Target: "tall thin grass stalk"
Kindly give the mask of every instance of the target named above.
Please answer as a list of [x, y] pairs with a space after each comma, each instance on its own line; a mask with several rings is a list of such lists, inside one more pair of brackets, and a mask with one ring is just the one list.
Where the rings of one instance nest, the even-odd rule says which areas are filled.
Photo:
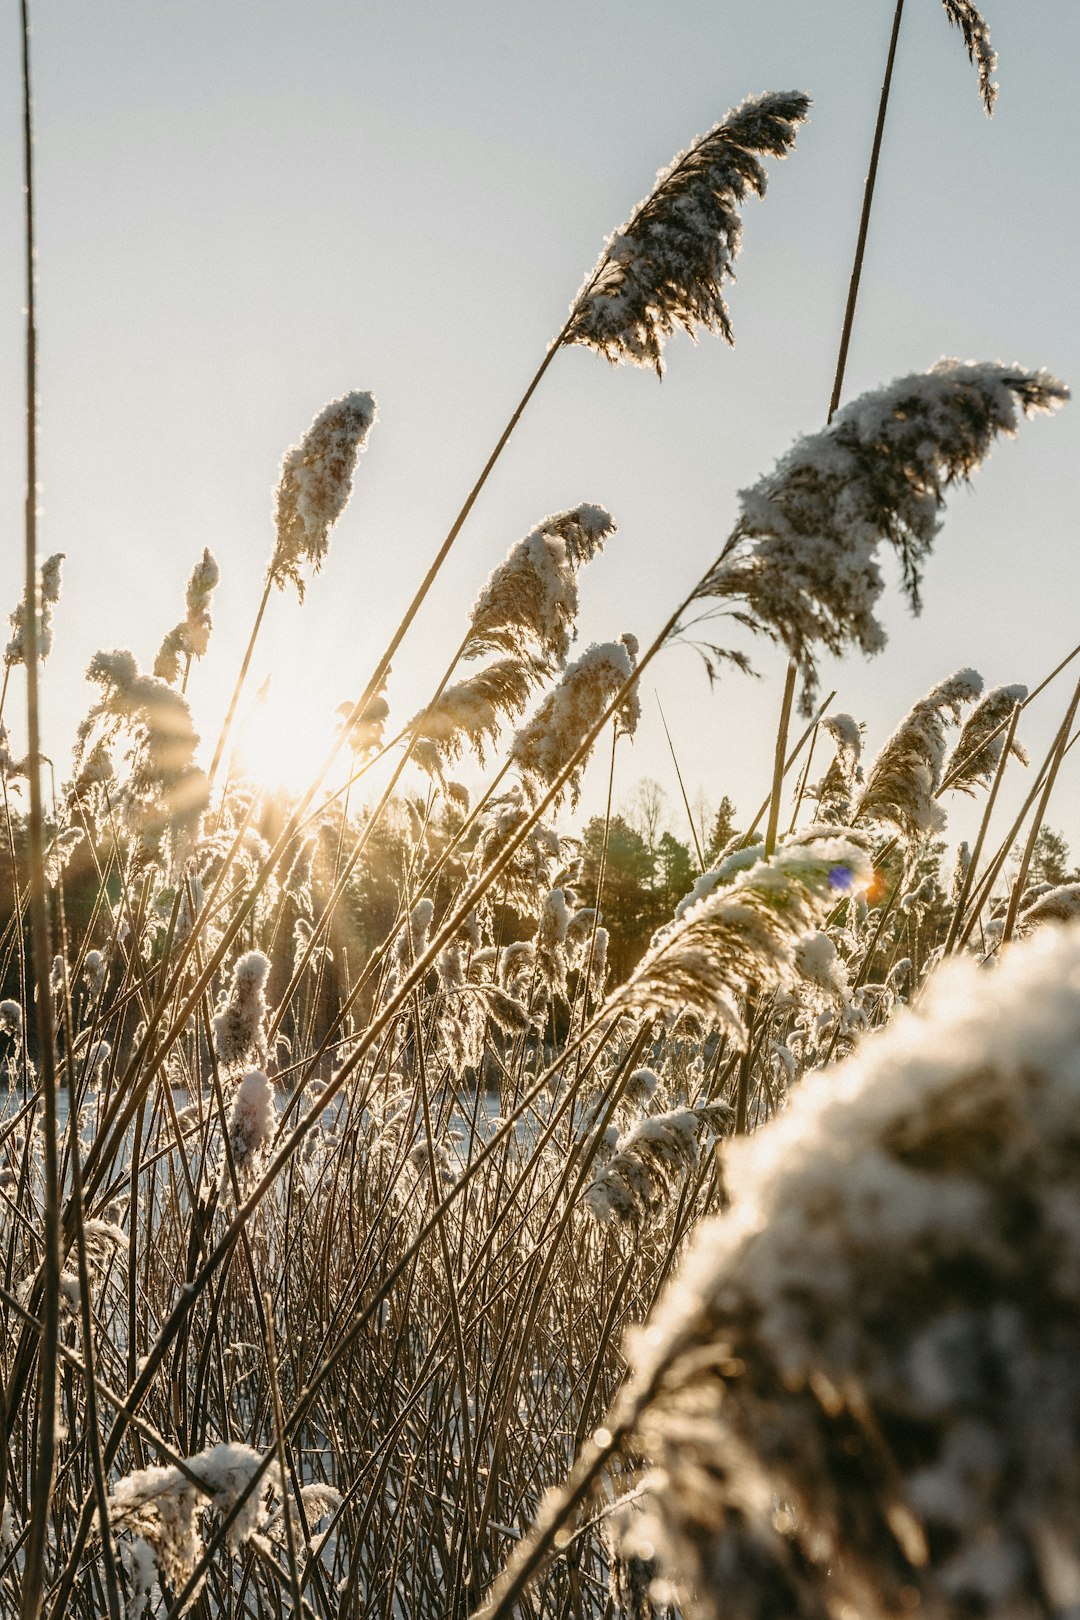
[[1080, 700], [1080, 682], [1078, 682], [1064, 720], [1046, 772], [1043, 792], [1028, 832], [1011, 895], [1001, 938], [1002, 947], [1007, 946], [1012, 937], [1029, 870], [1036, 840], [1042, 827], [1061, 763], [1068, 746], [1072, 725]]
[[705, 868], [705, 859], [698, 832], [690, 806], [683, 778], [671, 736], [658, 694], [654, 692], [677, 779], [681, 797], [685, 808], [699, 868], [702, 872]]
[[1023, 704], [1017, 701], [1008, 720], [1004, 743], [984, 808], [974, 846], [956, 898], [942, 954], [946, 957], [951, 954], [956, 944], [974, 879], [982, 853], [987, 832], [1005, 770], [1009, 761]]
[[1054, 760], [1063, 756], [1068, 738], [1071, 715], [1075, 712], [1076, 698], [1075, 693], [1064, 720], [1058, 730], [1034, 782], [1006, 836], [1002, 841], [982, 877], [972, 885], [973, 897], [970, 902], [967, 917], [956, 939], [954, 949], [962, 948], [971, 936], [992, 893], [993, 888], [1018, 837], [1029, 812], [1042, 791], [1049, 773], [1054, 767]]
[[905, 0], [897, 0], [894, 14], [871, 151], [870, 162], [866, 178], [854, 258], [843, 321], [840, 346], [829, 409], [829, 421], [840, 406], [849, 348], [854, 322], [886, 118], [903, 9]]
[[41, 754], [38, 645], [37, 508], [37, 349], [34, 179], [29, 0], [20, 0], [26, 304], [25, 333], [25, 418], [26, 450], [25, 552], [25, 627], [28, 735], [30, 907], [38, 1046], [44, 1119], [43, 1330], [38, 1362], [37, 1457], [33, 1478], [21, 1603], [22, 1620], [37, 1620], [42, 1605], [45, 1545], [50, 1517], [56, 1449], [60, 1283], [60, 1220], [57, 1147], [55, 1043], [48, 975], [52, 955], [45, 873], [44, 811], [40, 777]]

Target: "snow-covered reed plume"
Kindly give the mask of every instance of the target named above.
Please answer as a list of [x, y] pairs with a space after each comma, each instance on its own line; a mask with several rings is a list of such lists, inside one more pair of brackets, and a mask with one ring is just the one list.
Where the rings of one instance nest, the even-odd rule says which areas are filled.
[[155, 660], [153, 674], [172, 685], [182, 678], [190, 661], [205, 656], [212, 628], [211, 604], [213, 592], [220, 580], [220, 569], [210, 550], [204, 547], [203, 556], [190, 575], [186, 588], [185, 617], [166, 634]]
[[977, 66], [980, 92], [988, 116], [992, 115], [999, 86], [992, 79], [997, 67], [997, 57], [991, 43], [989, 27], [972, 0], [942, 0], [949, 22], [960, 29], [969, 60]]
[[565, 341], [589, 345], [613, 362], [651, 366], [662, 374], [664, 342], [678, 326], [694, 336], [698, 326], [733, 341], [728, 309], [723, 294], [724, 284], [733, 278], [733, 263], [741, 244], [742, 224], [738, 209], [749, 193], [764, 195], [768, 175], [757, 154], [783, 158], [792, 148], [798, 126], [807, 118], [810, 102], [805, 94], [790, 91], [748, 98], [658, 174], [653, 189], [609, 241], [573, 306]]
[[[349, 727], [348, 745], [352, 751], [358, 755], [376, 751], [382, 746], [385, 726], [390, 712], [385, 690], [390, 672], [388, 668], [376, 692]], [[354, 704], [346, 702], [338, 707], [337, 714], [342, 717], [343, 725], [353, 711]]]
[[95, 948], [86, 952], [83, 962], [83, 971], [87, 994], [93, 1001], [99, 997], [104, 987], [107, 973], [107, 962], [103, 953]]
[[796, 948], [804, 935], [818, 927], [837, 903], [869, 883], [873, 871], [865, 850], [849, 838], [825, 838], [783, 846], [771, 859], [753, 859], [760, 851], [747, 851], [753, 863], [728, 883], [690, 904], [668, 928], [660, 933], [629, 980], [612, 996], [609, 1006], [647, 1012], [695, 1011], [724, 1025], [737, 1045], [746, 1041], [746, 1026], [736, 1003], [753, 987], [784, 985], [794, 977]]
[[186, 846], [194, 836], [207, 801], [206, 777], [193, 760], [199, 738], [193, 728], [190, 710], [183, 696], [162, 680], [140, 673], [134, 656], [125, 649], [98, 652], [87, 667], [87, 680], [99, 686], [101, 696], [78, 727], [75, 755], [76, 772], [80, 771], [98, 748], [109, 745], [124, 730], [129, 736], [128, 758], [130, 767], [125, 787], [125, 810], [134, 828], [149, 841], [169, 833], [177, 847]]
[[729, 1150], [726, 1169], [731, 1209], [700, 1228], [684, 1268], [633, 1345], [626, 1403], [636, 1449], [664, 1470], [647, 1531], [678, 1582], [687, 1615], [742, 1617], [780, 1614], [831, 1620], [852, 1612], [873, 1620], [905, 1614], [1057, 1617], [1076, 1604], [1080, 1563], [1080, 1150], [1074, 1124], [1080, 1110], [1080, 928], [1043, 930], [991, 972], [951, 962], [936, 976], [916, 1015], [906, 1012], [844, 1064], [802, 1083], [784, 1115]]
[[229, 1123], [230, 1148], [241, 1189], [247, 1190], [256, 1180], [273, 1137], [277, 1119], [273, 1088], [266, 1074], [260, 1070], [251, 1070], [244, 1075], [236, 1088]]
[[291, 448], [284, 456], [274, 502], [276, 541], [269, 568], [269, 578], [280, 590], [291, 582], [303, 601], [305, 584], [300, 565], [308, 562], [317, 573], [328, 552], [330, 531], [341, 515], [351, 495], [356, 464], [377, 414], [375, 401], [369, 392], [352, 392], [330, 402], [315, 418], [298, 445]]
[[617, 526], [605, 508], [586, 504], [549, 516], [516, 543], [488, 579], [472, 609], [462, 656], [470, 660], [494, 652], [532, 661], [542, 672], [562, 666], [568, 654], [578, 608], [576, 569], [596, 555]]
[[262, 951], [252, 950], [241, 956], [236, 962], [229, 991], [223, 998], [213, 1019], [214, 1041], [216, 1054], [221, 1064], [229, 1068], [240, 1064], [254, 1052], [265, 1063], [267, 1005], [265, 997], [265, 988], [271, 965], [269, 958]]
[[941, 831], [947, 818], [934, 796], [941, 783], [946, 743], [945, 731], [948, 722], [959, 723], [962, 706], [977, 699], [982, 689], [982, 678], [972, 669], [962, 669], [935, 687], [909, 711], [870, 766], [854, 812], [859, 820], [892, 823], [911, 842]]
[[525, 660], [509, 657], [496, 660], [464, 679], [447, 686], [437, 700], [415, 719], [415, 735], [431, 747], [416, 754], [417, 762], [426, 768], [430, 764], [440, 768], [447, 762], [459, 759], [467, 748], [474, 752], [480, 764], [484, 766], [486, 751], [497, 742], [504, 723], [520, 718], [528, 704], [535, 673]]
[[[985, 694], [970, 714], [944, 767], [942, 780], [953, 790], [972, 795], [976, 788], [989, 786], [1001, 757], [1006, 738], [1005, 728], [1016, 703], [1025, 701], [1028, 693], [1026, 685], [1016, 684], [995, 687]], [[1024, 749], [1014, 738], [1010, 751], [1025, 765], [1029, 759]]]
[[[53, 638], [52, 619], [52, 608], [59, 602], [61, 590], [61, 568], [66, 554], [58, 553], [47, 558], [38, 574], [37, 653], [39, 660], [45, 660], [51, 651]], [[27, 603], [24, 597], [10, 615], [12, 634], [3, 654], [5, 662], [9, 667], [26, 663], [26, 625]]]
[[[184, 1472], [178, 1466], [151, 1466], [131, 1472], [118, 1481], [107, 1503], [112, 1530], [131, 1534], [122, 1546], [128, 1584], [127, 1613], [132, 1620], [143, 1614], [155, 1576], [175, 1592], [189, 1580], [204, 1549], [199, 1524], [200, 1512], [208, 1508], [221, 1518], [230, 1512], [262, 1461], [259, 1453], [240, 1443], [221, 1442], [186, 1460]], [[280, 1490], [280, 1477], [276, 1462], [267, 1469], [260, 1487], [253, 1491], [227, 1533], [229, 1547], [234, 1553], [262, 1531], [267, 1521], [266, 1500], [271, 1489]]]
[[1080, 883], [1072, 882], [1059, 885], [1042, 887], [1037, 894], [1027, 896], [1020, 910], [1017, 923], [1018, 932], [1023, 935], [1048, 922], [1068, 922], [1080, 915]]
[[[566, 668], [558, 682], [528, 722], [516, 734], [509, 754], [533, 791], [544, 792], [561, 773], [612, 700], [633, 675], [638, 647], [636, 638], [626, 633], [619, 642], [595, 644]], [[617, 723], [622, 734], [633, 735], [640, 717], [640, 703], [636, 688], [632, 686], [618, 712]], [[576, 806], [585, 759], [581, 761], [562, 788]]]
[[884, 584], [876, 556], [884, 541], [897, 551], [911, 608], [918, 611], [921, 570], [939, 531], [946, 490], [968, 479], [986, 457], [997, 434], [1015, 435], [1020, 416], [1053, 409], [1069, 398], [1067, 387], [1047, 372], [945, 359], [925, 373], [912, 374], [864, 395], [839, 411], [826, 429], [798, 440], [771, 472], [739, 495], [741, 514], [725, 550], [695, 595], [732, 602], [741, 622], [783, 644], [800, 665], [804, 680], [803, 709], [809, 713], [816, 689], [815, 649], [822, 646], [837, 656], [854, 646], [870, 655], [884, 647], [885, 634], [873, 611]]
[[861, 766], [864, 727], [849, 714], [840, 713], [823, 718], [821, 728], [834, 743], [835, 755], [821, 779], [807, 787], [807, 796], [817, 802], [819, 819], [842, 823], [850, 820], [852, 798], [856, 785], [862, 779]]
[[600, 1167], [582, 1195], [586, 1208], [599, 1222], [625, 1224], [637, 1230], [662, 1210], [687, 1175], [697, 1168], [700, 1160], [699, 1133], [704, 1129], [716, 1131], [733, 1118], [728, 1105], [717, 1103], [677, 1109], [643, 1118], [617, 1138], [612, 1156]]
[[566, 943], [571, 916], [563, 888], [557, 887], [549, 892], [542, 905], [534, 943], [533, 962], [535, 969], [535, 988], [539, 999], [546, 1004], [553, 996], [565, 1000], [567, 995], [567, 973], [568, 965]]

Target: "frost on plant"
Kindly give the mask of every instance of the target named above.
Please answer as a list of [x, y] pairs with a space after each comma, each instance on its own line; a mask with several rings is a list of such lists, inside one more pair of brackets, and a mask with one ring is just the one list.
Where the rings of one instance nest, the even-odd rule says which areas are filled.
[[[619, 642], [594, 645], [566, 668], [558, 682], [529, 721], [516, 733], [511, 749], [511, 758], [538, 797], [555, 782], [616, 696], [633, 679], [637, 650], [636, 638], [625, 634]], [[616, 715], [616, 723], [624, 734], [633, 735], [641, 713], [636, 686], [631, 686]], [[562, 791], [569, 793], [572, 803], [576, 804], [586, 757], [577, 764]]]
[[1053, 409], [1069, 398], [1066, 387], [1047, 372], [945, 359], [925, 373], [912, 374], [857, 399], [839, 411], [828, 428], [797, 441], [771, 473], [740, 493], [741, 515], [720, 559], [699, 587], [698, 597], [732, 602], [731, 611], [739, 621], [781, 643], [799, 663], [804, 677], [803, 709], [811, 712], [817, 679], [815, 649], [821, 647], [838, 656], [853, 646], [870, 655], [884, 647], [885, 633], [873, 612], [884, 583], [876, 554], [883, 541], [895, 548], [911, 608], [918, 611], [921, 571], [939, 531], [946, 490], [971, 476], [988, 454], [996, 435], [1015, 435], [1020, 416]]
[[588, 344], [613, 362], [650, 366], [662, 374], [664, 342], [678, 326], [694, 336], [698, 326], [734, 341], [723, 286], [733, 278], [733, 263], [741, 244], [742, 224], [738, 209], [749, 194], [764, 195], [768, 177], [758, 153], [782, 159], [792, 148], [798, 127], [808, 116], [810, 101], [802, 92], [788, 92], [751, 96], [659, 173], [652, 191], [610, 240], [573, 306], [565, 342]]
[[241, 955], [235, 966], [231, 986], [213, 1019], [214, 1043], [219, 1062], [226, 1067], [237, 1066], [252, 1053], [265, 1060], [267, 1006], [265, 996], [265, 987], [272, 963], [262, 951], [254, 950]]
[[790, 982], [796, 970], [795, 953], [802, 936], [819, 927], [829, 911], [842, 899], [868, 884], [872, 869], [864, 849], [849, 838], [824, 839], [783, 847], [769, 860], [759, 858], [760, 849], [745, 852], [754, 863], [728, 883], [692, 902], [666, 930], [662, 930], [627, 983], [611, 997], [610, 1005], [645, 1012], [677, 1012], [694, 1010], [725, 1025], [737, 1045], [746, 1042], [746, 1027], [737, 1003], [752, 986], [774, 986]]
[[730, 1211], [701, 1227], [681, 1273], [632, 1347], [628, 1406], [642, 1403], [634, 1445], [664, 1470], [665, 1488], [651, 1496], [652, 1532], [693, 1616], [896, 1616], [903, 1613], [1058, 1616], [1075, 1603], [1080, 1552], [1080, 1150], [1073, 1124], [1080, 1108], [1080, 930], [1047, 928], [990, 972], [951, 962], [937, 975], [921, 1004], [841, 1066], [803, 1081], [783, 1116], [728, 1150]]
[[[955, 791], [973, 794], [977, 786], [989, 787], [1005, 746], [1007, 725], [1015, 705], [1024, 702], [1028, 694], [1027, 686], [1015, 684], [996, 687], [982, 697], [967, 719], [951, 755], [944, 766], [943, 785]], [[1024, 748], [1014, 740], [1009, 751], [1025, 765], [1028, 761]]]
[[[38, 574], [37, 647], [37, 658], [44, 661], [51, 651], [53, 638], [52, 621], [52, 610], [59, 601], [61, 588], [61, 566], [65, 558], [65, 553], [57, 553], [46, 559]], [[5, 663], [10, 666], [26, 663], [27, 604], [25, 596], [10, 615], [12, 634], [4, 653]]]
[[855, 811], [857, 819], [890, 822], [911, 842], [942, 831], [946, 823], [945, 813], [935, 798], [942, 781], [947, 722], [959, 723], [962, 707], [980, 697], [983, 680], [974, 670], [962, 669], [932, 689], [904, 718], [870, 766]]
[[171, 685], [184, 676], [190, 660], [205, 657], [212, 628], [211, 606], [212, 594], [220, 579], [220, 568], [208, 548], [204, 548], [203, 556], [190, 575], [186, 590], [185, 617], [166, 634], [155, 660], [153, 674]]
[[341, 515], [351, 495], [356, 464], [376, 417], [376, 404], [370, 393], [354, 391], [328, 404], [312, 423], [298, 446], [292, 447], [284, 457], [275, 496], [274, 517], [277, 537], [269, 569], [270, 581], [280, 589], [293, 583], [302, 601], [306, 585], [300, 567], [307, 562], [317, 573], [328, 552], [330, 531]]
[[612, 516], [600, 506], [584, 505], [548, 516], [515, 545], [490, 576], [472, 608], [463, 657], [472, 659], [492, 652], [531, 660], [542, 672], [561, 666], [568, 654], [578, 608], [577, 567], [593, 558], [616, 528]]
[[[124, 1543], [124, 1558], [128, 1584], [127, 1615], [133, 1620], [142, 1615], [155, 1575], [176, 1592], [189, 1580], [204, 1549], [199, 1520], [202, 1509], [212, 1509], [220, 1518], [230, 1512], [264, 1460], [259, 1453], [242, 1444], [221, 1442], [186, 1460], [183, 1467], [154, 1465], [131, 1472], [118, 1481], [107, 1503], [112, 1530], [131, 1533]], [[272, 1463], [245, 1503], [228, 1534], [229, 1549], [236, 1552], [266, 1525], [266, 1498], [271, 1488], [281, 1488], [277, 1465]]]
[[75, 761], [78, 774], [122, 734], [127, 734], [129, 770], [123, 793], [124, 808], [131, 827], [143, 840], [146, 853], [155, 859], [164, 840], [171, 840], [176, 854], [185, 856], [195, 837], [208, 798], [206, 778], [193, 759], [199, 739], [193, 728], [190, 710], [183, 696], [162, 680], [140, 673], [135, 657], [125, 649], [97, 652], [87, 668], [87, 680], [99, 687], [100, 696], [78, 728]]

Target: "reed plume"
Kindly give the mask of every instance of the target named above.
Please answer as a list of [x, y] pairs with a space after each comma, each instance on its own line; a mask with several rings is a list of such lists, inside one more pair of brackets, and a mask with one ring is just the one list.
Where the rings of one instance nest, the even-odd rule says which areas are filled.
[[[626, 683], [632, 679], [637, 651], [637, 638], [625, 633], [619, 642], [595, 644], [570, 665], [527, 724], [517, 732], [510, 750], [511, 760], [523, 774], [531, 791], [548, 790], [569, 764], [582, 741]], [[640, 717], [640, 703], [635, 686], [630, 689], [616, 719], [622, 734], [633, 735]], [[582, 758], [562, 788], [575, 806], [580, 793], [581, 777], [587, 760]]]
[[942, 0], [949, 23], [960, 30], [970, 63], [977, 66], [980, 93], [988, 116], [992, 115], [999, 87], [992, 79], [997, 66], [997, 56], [991, 44], [989, 27], [972, 0]]
[[[37, 590], [37, 658], [43, 662], [51, 652], [53, 639], [52, 610], [61, 598], [61, 568], [66, 554], [56, 553], [46, 559], [39, 572]], [[25, 664], [27, 655], [26, 646], [26, 617], [28, 609], [25, 596], [8, 617], [13, 632], [5, 648], [4, 661], [9, 666]]]
[[[965, 723], [953, 750], [943, 769], [943, 781], [951, 789], [971, 795], [977, 788], [990, 786], [1005, 745], [1005, 726], [1016, 703], [1023, 703], [1028, 695], [1027, 686], [1020, 684], [996, 686], [978, 702]], [[1014, 738], [1009, 751], [1025, 765], [1029, 761], [1026, 751]]]
[[892, 823], [911, 842], [942, 831], [946, 823], [945, 813], [935, 798], [942, 780], [948, 722], [959, 723], [962, 707], [980, 697], [983, 679], [974, 670], [962, 669], [937, 685], [909, 711], [871, 764], [855, 808], [855, 819]]
[[78, 727], [75, 756], [77, 774], [101, 750], [126, 733], [129, 771], [124, 786], [124, 806], [129, 822], [144, 840], [144, 854], [155, 859], [166, 833], [176, 853], [185, 853], [196, 835], [207, 800], [207, 779], [193, 760], [199, 739], [193, 728], [190, 710], [183, 696], [162, 680], [141, 673], [131, 652], [118, 649], [98, 652], [87, 667], [87, 679], [99, 687], [101, 695]]
[[578, 608], [576, 569], [599, 553], [605, 540], [615, 532], [615, 521], [607, 511], [595, 505], [584, 505], [547, 517], [512, 547], [504, 561], [495, 569], [474, 604], [460, 656], [471, 660], [492, 652], [520, 658], [527, 655], [542, 672], [561, 666], [568, 655]]
[[1066, 1127], [1080, 1100], [1080, 931], [1048, 929], [1013, 952], [994, 974], [952, 962], [936, 978], [917, 1015], [906, 1013], [844, 1065], [801, 1085], [782, 1116], [727, 1153], [730, 1211], [700, 1228], [682, 1271], [631, 1348], [632, 1375], [619, 1415], [635, 1414], [634, 1445], [663, 1470], [664, 1488], [650, 1494], [647, 1530], [690, 1616], [896, 1617], [906, 1613], [1055, 1616], [1072, 1602], [1080, 1556], [1080, 1371], [1080, 1184], [1075, 1133]]
[[203, 556], [190, 575], [186, 588], [185, 617], [166, 634], [156, 657], [153, 670], [154, 676], [171, 684], [185, 676], [192, 660], [204, 657], [208, 648], [212, 625], [211, 608], [212, 594], [220, 580], [220, 569], [209, 548], [204, 548]]
[[734, 279], [733, 266], [741, 242], [742, 224], [738, 209], [749, 193], [764, 196], [768, 175], [757, 153], [783, 159], [792, 148], [798, 127], [808, 116], [810, 101], [807, 95], [793, 91], [750, 97], [659, 172], [652, 190], [620, 229], [613, 234], [573, 306], [563, 342], [589, 345], [612, 362], [650, 366], [662, 375], [664, 341], [680, 326], [693, 337], [699, 327], [733, 342], [729, 311], [723, 295], [724, 282]]
[[882, 541], [892, 545], [901, 564], [904, 588], [913, 611], [918, 611], [921, 570], [940, 528], [946, 490], [968, 479], [986, 457], [997, 435], [1014, 436], [1020, 415], [1052, 410], [1069, 398], [1067, 387], [1045, 371], [1027, 372], [1015, 367], [942, 360], [927, 372], [912, 374], [864, 395], [839, 411], [825, 430], [798, 440], [772, 472], [739, 494], [741, 515], [720, 559], [698, 587], [694, 598], [738, 603], [731, 611], [740, 622], [782, 644], [803, 671], [803, 712], [812, 712], [817, 680], [814, 649], [821, 645], [837, 657], [853, 646], [870, 655], [885, 646], [885, 632], [873, 613], [884, 584], [876, 556]]
[[745, 852], [753, 862], [728, 883], [690, 904], [668, 928], [660, 933], [634, 973], [610, 999], [608, 1006], [645, 1013], [695, 1011], [725, 1027], [736, 1045], [746, 1043], [747, 1029], [737, 1003], [754, 986], [780, 986], [795, 977], [795, 950], [803, 936], [819, 926], [837, 901], [867, 885], [872, 869], [862, 846], [843, 837], [811, 840], [782, 847], [772, 859], [760, 859], [760, 849]]
[[317, 573], [329, 549], [329, 533], [343, 512], [352, 492], [354, 470], [378, 411], [371, 393], [353, 392], [329, 403], [315, 418], [299, 443], [284, 455], [274, 501], [276, 541], [269, 568], [269, 580], [280, 590], [293, 583], [302, 602], [306, 585], [300, 568], [306, 562]]

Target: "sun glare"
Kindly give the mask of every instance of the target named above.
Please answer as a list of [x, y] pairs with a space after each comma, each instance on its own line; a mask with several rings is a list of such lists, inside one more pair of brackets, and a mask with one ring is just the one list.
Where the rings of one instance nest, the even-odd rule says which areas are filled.
[[[234, 774], [252, 778], [265, 788], [296, 798], [308, 788], [323, 764], [336, 733], [334, 714], [313, 713], [310, 704], [300, 701], [290, 705], [288, 693], [276, 687], [268, 698], [256, 703], [237, 732]], [[334, 782], [341, 775], [341, 769], [335, 761]]]

